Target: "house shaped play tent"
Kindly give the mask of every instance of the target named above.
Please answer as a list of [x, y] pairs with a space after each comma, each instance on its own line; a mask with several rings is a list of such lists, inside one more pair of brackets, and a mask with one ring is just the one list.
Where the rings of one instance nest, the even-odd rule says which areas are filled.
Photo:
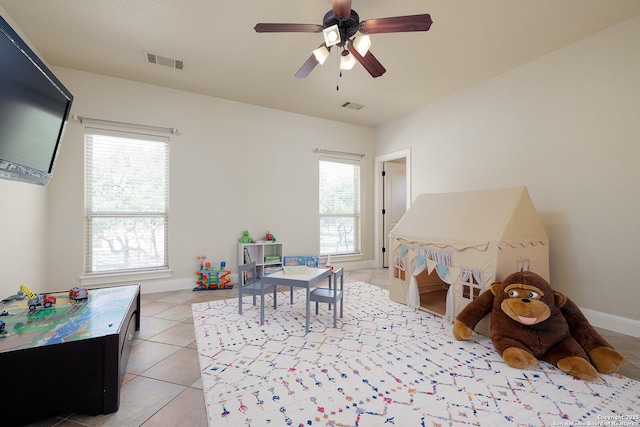
[[525, 187], [453, 193], [420, 194], [395, 227], [390, 232], [391, 260], [389, 293], [392, 300], [442, 316], [448, 321], [452, 321], [465, 306], [496, 281], [500, 281], [513, 272], [525, 270], [530, 270], [549, 280], [548, 237], [536, 210]]

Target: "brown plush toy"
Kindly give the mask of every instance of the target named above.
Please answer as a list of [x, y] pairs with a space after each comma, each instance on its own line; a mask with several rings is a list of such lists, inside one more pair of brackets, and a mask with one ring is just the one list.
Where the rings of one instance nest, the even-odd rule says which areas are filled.
[[626, 361], [625, 357], [611, 346], [589, 323], [575, 303], [559, 292], [554, 292], [550, 285], [540, 276], [532, 272], [525, 271], [511, 274], [501, 283], [492, 284], [491, 289], [484, 292], [460, 312], [453, 327], [453, 336], [459, 340], [466, 340], [480, 320], [491, 312], [490, 338], [493, 344], [507, 365], [516, 368], [527, 368], [537, 363], [538, 359], [549, 362], [564, 372], [584, 380], [594, 381], [599, 378], [598, 372], [609, 374], [616, 372]]

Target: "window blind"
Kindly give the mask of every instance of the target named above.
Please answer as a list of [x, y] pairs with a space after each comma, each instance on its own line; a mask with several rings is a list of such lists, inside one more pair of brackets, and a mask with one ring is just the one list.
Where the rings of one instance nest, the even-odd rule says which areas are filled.
[[337, 254], [353, 254], [360, 253], [360, 160], [322, 156], [319, 161], [320, 233], [320, 255]]
[[91, 128], [85, 128], [85, 273], [92, 274], [135, 271], [168, 267], [169, 197], [169, 138], [158, 136]]

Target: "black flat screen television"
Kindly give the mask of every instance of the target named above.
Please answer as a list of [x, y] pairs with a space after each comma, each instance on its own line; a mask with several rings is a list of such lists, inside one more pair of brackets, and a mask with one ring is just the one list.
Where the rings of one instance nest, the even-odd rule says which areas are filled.
[[0, 15], [0, 178], [4, 178], [43, 185], [47, 185], [52, 178], [56, 157], [69, 115], [73, 98], [71, 94]]

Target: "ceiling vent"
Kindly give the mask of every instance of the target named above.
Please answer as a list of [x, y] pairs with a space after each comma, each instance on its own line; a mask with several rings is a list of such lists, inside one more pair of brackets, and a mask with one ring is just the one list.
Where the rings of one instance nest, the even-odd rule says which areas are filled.
[[345, 108], [356, 110], [360, 110], [365, 107], [364, 106], [364, 105], [359, 104], [350, 102], [345, 102], [345, 103], [341, 105], [344, 109]]
[[180, 70], [184, 70], [184, 62], [181, 60], [170, 58], [152, 53], [145, 52], [146, 59], [148, 63], [166, 66], [172, 68]]

